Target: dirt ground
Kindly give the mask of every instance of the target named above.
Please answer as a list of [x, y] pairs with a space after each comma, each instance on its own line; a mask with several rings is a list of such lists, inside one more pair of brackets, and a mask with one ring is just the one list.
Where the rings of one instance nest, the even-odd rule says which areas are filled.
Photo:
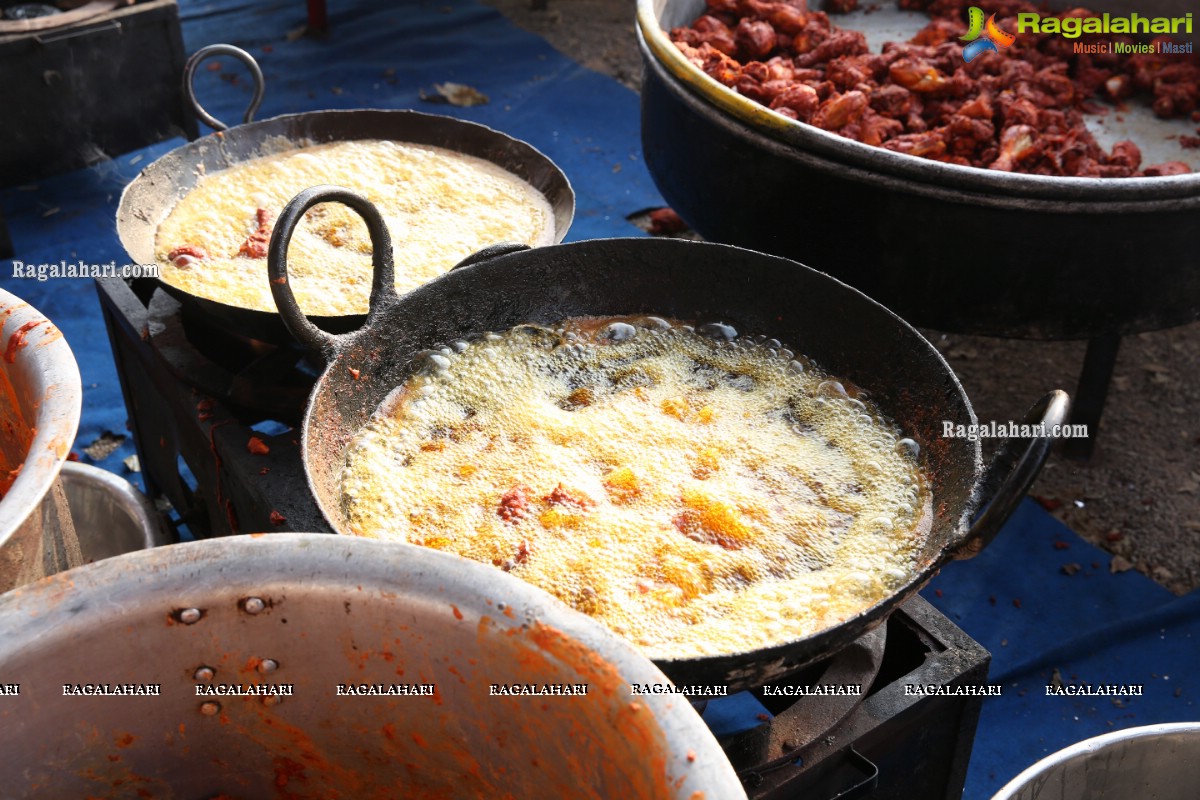
[[[1200, 326], [1199, 322], [1171, 330], [1126, 337], [1122, 345], [1092, 460], [1078, 463], [1054, 452], [1031, 494], [1078, 534], [1116, 555], [1113, 570], [1136, 568], [1177, 594], [1200, 586], [1200, 387], [1194, 379], [1200, 374]], [[1083, 342], [1041, 343], [924, 332], [944, 354], [966, 389], [981, 422], [1019, 420], [1027, 408], [1050, 388], [1063, 388], [1074, 395], [1085, 348]], [[643, 70], [634, 33], [634, 0], [485, 0], [519, 25], [542, 36], [567, 56], [636, 90]]]

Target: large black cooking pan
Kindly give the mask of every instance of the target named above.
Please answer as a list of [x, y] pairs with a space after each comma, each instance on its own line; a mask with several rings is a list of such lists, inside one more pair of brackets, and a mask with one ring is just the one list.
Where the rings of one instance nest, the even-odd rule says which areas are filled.
[[[393, 289], [390, 238], [380, 215], [366, 199], [339, 187], [315, 187], [299, 194], [280, 215], [268, 250], [271, 286], [283, 320], [296, 338], [324, 356], [328, 367], [315, 386], [303, 425], [302, 452], [310, 489], [334, 530], [346, 532], [338, 481], [348, 443], [390, 391], [410, 377], [419, 352], [471, 334], [506, 330], [523, 323], [549, 323], [579, 315], [658, 314], [683, 319], [726, 322], [747, 333], [762, 333], [785, 341], [832, 373], [868, 390], [878, 407], [921, 443], [925, 470], [931, 482], [931, 532], [918, 575], [889, 598], [832, 629], [778, 646], [718, 656], [656, 662], [677, 683], [730, 686], [731, 690], [768, 682], [847, 645], [878, 624], [948, 561], [972, 555], [991, 539], [1032, 483], [1053, 439], [1037, 436], [1027, 443], [1009, 442], [991, 468], [983, 470], [978, 440], [942, 438], [943, 420], [966, 426], [977, 422], [962, 387], [939, 353], [908, 324], [859, 292], [819, 272], [790, 261], [724, 245], [653, 239], [598, 240], [497, 254], [489, 252], [398, 299]], [[294, 225], [310, 206], [327, 201], [342, 202], [366, 218], [374, 249], [375, 273], [366, 328], [351, 335], [331, 336], [312, 325], [298, 308], [287, 282], [286, 251]], [[1038, 403], [1027, 421], [1043, 421], [1049, 428], [1063, 421], [1068, 403], [1065, 393], [1055, 391]]]
[[[183, 85], [199, 116], [218, 131], [173, 150], [144, 169], [123, 191], [117, 214], [118, 236], [133, 262], [155, 264], [155, 236], [159, 223], [204, 174], [221, 170], [252, 158], [297, 147], [338, 141], [387, 140], [436, 146], [490, 161], [528, 182], [548, 199], [553, 212], [555, 242], [564, 238], [574, 215], [574, 193], [567, 178], [549, 158], [528, 144], [485, 126], [449, 117], [404, 110], [329, 110], [285, 115], [250, 123], [262, 97], [262, 75], [251, 55], [228, 45], [214, 45], [196, 52], [188, 62]], [[243, 124], [228, 129], [200, 107], [191, 91], [191, 77], [200, 62], [213, 55], [231, 55], [246, 62], [255, 78], [256, 90]], [[158, 280], [158, 285], [182, 303], [186, 309], [201, 313], [207, 321], [237, 335], [278, 343], [291, 341], [276, 313], [242, 308], [196, 296]], [[333, 317], [313, 317], [322, 328], [336, 332], [352, 331], [363, 323], [362, 314]]]
[[[862, 144], [776, 114], [716, 82], [685, 59], [663, 31], [691, 23], [704, 11], [704, 0], [638, 0], [638, 36], [646, 67], [642, 91], [642, 139], [646, 163], [666, 201], [703, 237], [794, 258], [834, 275], [879, 300], [913, 324], [946, 331], [1037, 339], [1075, 339], [1159, 329], [1200, 319], [1200, 274], [1194, 233], [1200, 226], [1200, 173], [1166, 177], [1107, 179], [1026, 175], [945, 164]], [[1185, 10], [1183, 0], [1093, 0], [1084, 6], [1115, 12], [1178, 16]], [[1183, 122], [1169, 126], [1147, 114], [1140, 124], [1143, 149], [1161, 142], [1166, 135], [1193, 132]], [[891, 3], [883, 3], [886, 13], [864, 15], [845, 26], [869, 31], [887, 24]], [[1200, 168], [1195, 150], [1176, 154]], [[1064, 0], [1050, 0], [1051, 8], [1075, 7]]]

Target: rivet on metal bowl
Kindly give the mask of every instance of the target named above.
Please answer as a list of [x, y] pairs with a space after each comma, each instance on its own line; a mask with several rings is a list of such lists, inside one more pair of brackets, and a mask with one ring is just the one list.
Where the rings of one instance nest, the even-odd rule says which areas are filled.
[[265, 602], [260, 598], [256, 597], [249, 597], [244, 600], [243, 604], [243, 608], [246, 613], [254, 615], [263, 611], [266, 606]]
[[215, 675], [215, 671], [213, 668], [206, 666], [201, 666], [195, 670], [193, 677], [195, 681], [205, 683], [211, 681]]
[[281, 703], [283, 699], [281, 696], [273, 695], [263, 696], [262, 702], [265, 707], [273, 707]]
[[197, 608], [185, 608], [178, 613], [178, 618], [181, 623], [189, 625], [196, 623], [202, 618], [203, 614], [201, 610]]
[[220, 704], [214, 701], [206, 701], [200, 705], [199, 709], [202, 714], [208, 716], [215, 716], [221, 709]]
[[271, 673], [278, 669], [279, 665], [277, 661], [269, 658], [260, 661], [256, 669], [261, 673], [266, 674]]

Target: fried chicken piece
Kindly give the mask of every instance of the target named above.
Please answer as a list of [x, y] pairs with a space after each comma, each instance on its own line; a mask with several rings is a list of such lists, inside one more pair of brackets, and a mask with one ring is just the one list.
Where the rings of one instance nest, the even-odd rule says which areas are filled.
[[810, 121], [817, 110], [820, 103], [820, 99], [816, 90], [805, 84], [796, 84], [775, 96], [770, 103], [770, 108], [778, 111], [789, 110], [794, 114], [794, 118], [806, 122]]
[[859, 91], [852, 91], [834, 96], [821, 105], [811, 120], [812, 124], [826, 130], [836, 130], [858, 120], [868, 108], [869, 103], [866, 95]]
[[777, 47], [777, 39], [775, 31], [769, 22], [752, 20], [744, 18], [739, 22], [734, 34], [738, 49], [738, 56], [744, 61], [758, 61], [767, 57]]
[[1141, 173], [1146, 176], [1163, 176], [1187, 174], [1192, 171], [1190, 167], [1187, 163], [1179, 161], [1170, 161], [1159, 164], [1148, 166]]
[[928, 158], [938, 158], [946, 153], [947, 147], [945, 136], [945, 132], [940, 129], [918, 133], [911, 133], [895, 137], [883, 143], [883, 147], [892, 151], [914, 156]]
[[1038, 141], [1038, 133], [1034, 128], [1028, 125], [1013, 125], [1004, 129], [1001, 135], [999, 155], [989, 166], [990, 170], [1013, 171], [1019, 164], [1041, 154], [1042, 148]]

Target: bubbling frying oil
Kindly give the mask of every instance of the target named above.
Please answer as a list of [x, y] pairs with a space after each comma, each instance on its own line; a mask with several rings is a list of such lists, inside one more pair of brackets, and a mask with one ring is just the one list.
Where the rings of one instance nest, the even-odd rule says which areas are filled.
[[[378, 208], [392, 234], [396, 290], [402, 295], [439, 275], [481, 247], [503, 241], [517, 241], [536, 247], [554, 242], [554, 217], [549, 201], [529, 183], [490, 161], [430, 145], [375, 140], [343, 141], [292, 149], [240, 162], [224, 170], [201, 177], [158, 226], [155, 253], [163, 281], [194, 295], [233, 306], [275, 313], [276, 307], [268, 284], [265, 245], [276, 217], [298, 192], [319, 184], [335, 184], [362, 194]], [[332, 316], [366, 313], [371, 280], [371, 245], [366, 225], [354, 211], [339, 204], [321, 204], [305, 213], [296, 227], [289, 253], [289, 281], [304, 312]], [[260, 227], [262, 250], [253, 254], [240, 249]]]
[[391, 394], [349, 446], [341, 482], [344, 519], [352, 533], [428, 546], [501, 567], [600, 620], [654, 658], [676, 658], [746, 651], [810, 635], [869, 607], [912, 579], [928, 522], [929, 497], [918, 464], [918, 447], [864, 399], [773, 339], [743, 336], [719, 322], [693, 327], [652, 317], [572, 318], [551, 329], [528, 325], [427, 352], [416, 374]]

